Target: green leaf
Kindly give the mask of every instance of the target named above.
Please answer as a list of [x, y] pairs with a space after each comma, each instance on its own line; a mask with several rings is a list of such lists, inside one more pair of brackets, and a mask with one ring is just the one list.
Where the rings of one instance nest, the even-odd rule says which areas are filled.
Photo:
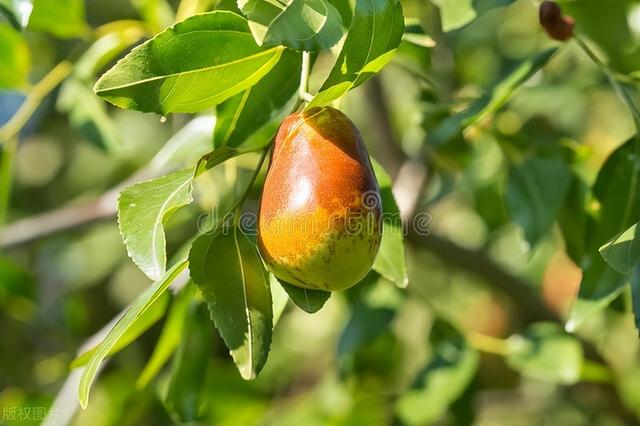
[[404, 29], [404, 19], [400, 2], [396, 0], [357, 0], [355, 10], [354, 17], [343, 47], [331, 72], [319, 91], [306, 108], [325, 105], [342, 96], [349, 90], [361, 84], [379, 72], [391, 59], [401, 40]]
[[599, 249], [613, 237], [620, 234], [637, 222], [640, 215], [640, 155], [638, 151], [640, 143], [636, 138], [632, 138], [612, 153], [600, 170], [592, 190], [594, 199], [601, 208], [594, 224], [589, 227], [588, 242], [588, 251], [582, 263], [583, 276], [578, 296], [573, 306], [566, 326], [567, 330], [574, 330], [593, 315], [606, 307], [620, 292], [622, 288], [630, 279], [629, 274], [622, 274], [608, 265], [601, 256]]
[[192, 202], [192, 194], [193, 170], [187, 169], [127, 187], [120, 194], [118, 201], [118, 219], [121, 233], [129, 255], [137, 266], [149, 277], [156, 280], [164, 274], [166, 267], [166, 256], [165, 237], [163, 223], [178, 209]]
[[158, 299], [181, 272], [186, 269], [188, 261], [180, 261], [166, 272], [162, 278], [157, 281], [140, 295], [130, 306], [99, 345], [84, 370], [80, 379], [78, 391], [79, 400], [82, 407], [86, 408], [88, 401], [90, 388], [97, 374], [99, 367], [104, 359], [110, 352], [135, 324], [146, 310]]
[[[184, 167], [196, 163], [204, 156], [211, 152], [211, 137], [215, 124], [215, 118], [211, 116], [201, 116], [195, 118], [180, 128], [163, 146], [154, 157], [151, 161], [150, 166], [156, 170], [162, 170], [168, 168], [173, 168]], [[223, 159], [228, 159], [231, 152], [227, 152]]]
[[[398, 289], [387, 282], [373, 271], [362, 281], [369, 281], [357, 284], [356, 293], [356, 298], [352, 308], [352, 313], [338, 341], [338, 357], [343, 358], [387, 331], [398, 310], [402, 299]], [[358, 290], [362, 286], [368, 286], [363, 290]]]
[[306, 312], [311, 314], [320, 310], [331, 296], [331, 292], [319, 290], [306, 289], [284, 282], [276, 277], [277, 280], [295, 304]]
[[259, 45], [283, 45], [297, 50], [316, 51], [330, 48], [338, 42], [343, 33], [341, 16], [334, 6], [326, 0], [286, 0], [281, 2], [262, 0], [238, 0], [238, 6], [248, 18], [252, 34]]
[[[157, 322], [165, 314], [169, 299], [163, 295], [154, 303], [149, 306], [149, 307], [117, 342], [109, 351], [108, 356], [111, 356], [126, 347], [135, 340]], [[70, 366], [72, 369], [86, 365], [90, 360], [98, 349], [99, 345], [97, 345], [83, 353], [73, 360]]]
[[167, 0], [133, 0], [132, 3], [138, 10], [144, 21], [154, 33], [160, 31], [164, 28], [171, 25], [176, 19], [175, 15], [171, 6]]
[[109, 32], [100, 37], [92, 43], [77, 61], [74, 66], [73, 74], [79, 79], [92, 82], [96, 74], [104, 67], [119, 56], [123, 51], [142, 38], [146, 34], [144, 26], [142, 22], [130, 20], [120, 21], [109, 23]]
[[[562, 331], [555, 323], [538, 323], [529, 327], [524, 335], [513, 343], [514, 351], [505, 356], [508, 365], [525, 375], [540, 380], [569, 385], [576, 383], [580, 380], [583, 361], [583, 354], [581, 345], [575, 338]], [[513, 342], [514, 336], [509, 341]]]
[[401, 288], [405, 288], [408, 284], [408, 276], [403, 238], [403, 227], [398, 207], [392, 192], [392, 182], [390, 177], [379, 163], [375, 160], [371, 159], [375, 175], [379, 184], [383, 211], [383, 223], [381, 245], [372, 268], [379, 273], [385, 278], [394, 283]]
[[247, 380], [254, 379], [265, 364], [271, 342], [273, 310], [268, 275], [255, 247], [236, 227], [223, 234], [203, 234], [194, 241], [189, 255], [191, 276], [200, 289], [208, 305], [212, 318], [231, 354], [243, 378]]
[[516, 90], [520, 87], [544, 66], [557, 52], [558, 48], [551, 48], [523, 61], [503, 80], [488, 93], [475, 101], [465, 110], [449, 117], [436, 127], [428, 136], [428, 143], [436, 145], [444, 144], [458, 138], [463, 130], [477, 122], [484, 117], [497, 111], [506, 104]]
[[611, 240], [599, 249], [602, 256], [608, 264], [619, 272], [626, 274], [632, 272], [634, 268], [640, 261], [640, 226], [634, 225]]
[[263, 146], [270, 141], [277, 130], [281, 122], [291, 109], [290, 102], [297, 91], [300, 78], [301, 54], [287, 50], [282, 55], [279, 61], [266, 77], [259, 81], [256, 85], [218, 105], [216, 109], [217, 120], [213, 137], [215, 147], [228, 146], [241, 150], [248, 149], [252, 150]]
[[16, 30], [21, 30], [27, 26], [33, 8], [33, 4], [31, 0], [0, 0], [0, 13], [4, 15], [14, 27]]
[[570, 171], [562, 159], [558, 158], [552, 158], [534, 157], [510, 169], [506, 197], [506, 204], [513, 220], [523, 228], [526, 240], [532, 245], [536, 244], [550, 229], [554, 223], [556, 216], [564, 201], [571, 181]]
[[268, 49], [261, 48], [255, 43], [244, 18], [228, 11], [215, 11], [193, 16], [168, 28], [143, 44], [135, 48], [99, 79], [94, 88], [95, 92], [116, 106], [146, 112], [165, 114], [172, 112], [197, 112], [216, 105], [254, 85], [271, 70], [279, 60], [284, 48], [280, 46]]
[[196, 286], [189, 282], [175, 298], [163, 327], [163, 329], [152, 354], [144, 369], [138, 378], [135, 386], [139, 389], [144, 388], [158, 373], [178, 347], [180, 341], [186, 318], [188, 309], [194, 297]]
[[269, 274], [270, 291], [272, 296], [273, 314], [273, 326], [274, 328], [279, 321], [289, 301], [289, 297], [287, 293], [284, 289], [280, 284], [277, 279], [273, 274]]
[[104, 103], [98, 98], [94, 94], [84, 83], [75, 78], [69, 78], [61, 86], [56, 105], [59, 111], [67, 113], [72, 127], [88, 140], [98, 146], [106, 149], [111, 152], [121, 151], [123, 147], [123, 141], [117, 129], [108, 114]]
[[435, 422], [445, 414], [448, 408], [464, 391], [470, 383], [478, 367], [479, 359], [477, 352], [469, 347], [460, 333], [448, 324], [438, 319], [433, 326], [430, 339], [433, 350], [433, 356], [419, 374], [412, 388], [404, 392], [397, 401], [396, 407], [396, 413], [403, 422], [409, 425], [422, 425]]
[[632, 304], [636, 329], [640, 331], [640, 265], [637, 265], [632, 273], [630, 286], [631, 288], [632, 300]]
[[186, 320], [189, 326], [184, 329], [179, 347], [174, 360], [166, 400], [166, 405], [169, 411], [176, 414], [181, 423], [191, 422], [196, 419], [201, 402], [201, 394], [206, 376], [207, 368], [212, 349], [212, 334], [206, 308], [199, 301], [191, 300]]
[[33, 8], [28, 25], [29, 29], [43, 31], [50, 33], [60, 38], [72, 38], [82, 36], [88, 34], [89, 28], [85, 19], [85, 10], [84, 1], [74, 0], [34, 0]]
[[0, 73], [0, 88], [20, 88], [26, 86], [28, 82], [28, 75], [31, 63], [30, 56], [30, 52], [26, 41], [21, 34], [8, 25], [0, 23], [0, 58], [2, 66], [2, 70]]
[[589, 219], [585, 205], [589, 188], [586, 182], [576, 174], [572, 173], [572, 180], [564, 204], [559, 213], [558, 220], [565, 244], [567, 254], [577, 265], [581, 264], [586, 252], [586, 231]]
[[442, 30], [446, 32], [458, 29], [470, 23], [476, 19], [482, 14], [494, 8], [506, 6], [512, 3], [515, 0], [432, 0], [433, 3], [438, 6], [440, 10]]

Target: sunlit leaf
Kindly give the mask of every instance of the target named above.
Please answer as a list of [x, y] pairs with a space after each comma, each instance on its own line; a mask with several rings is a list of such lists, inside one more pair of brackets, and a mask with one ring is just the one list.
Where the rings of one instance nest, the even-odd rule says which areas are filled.
[[130, 329], [140, 318], [145, 311], [159, 298], [174, 280], [187, 266], [187, 261], [180, 261], [166, 272], [162, 278], [157, 281], [140, 295], [130, 306], [99, 345], [84, 370], [81, 377], [78, 390], [78, 395], [80, 403], [83, 408], [87, 407], [89, 396], [89, 391], [101, 364], [104, 359]]
[[121, 233], [129, 255], [139, 268], [152, 279], [157, 279], [164, 274], [166, 266], [166, 256], [165, 237], [163, 224], [176, 210], [192, 202], [192, 194], [193, 170], [187, 169], [127, 187], [122, 191], [118, 200], [118, 219]]
[[341, 16], [333, 5], [326, 0], [286, 0], [282, 2], [259, 0], [238, 0], [238, 6], [248, 18], [251, 31], [259, 45], [283, 45], [297, 50], [314, 51], [329, 48], [336, 44], [343, 34]]
[[0, 88], [22, 88], [28, 83], [27, 79], [31, 64], [30, 53], [27, 43], [21, 34], [8, 25], [0, 23], [0, 59], [2, 68], [0, 74]]
[[408, 282], [408, 277], [403, 239], [403, 227], [399, 210], [392, 192], [392, 182], [390, 177], [378, 162], [372, 159], [373, 168], [380, 187], [383, 215], [382, 219], [383, 223], [381, 245], [372, 268], [379, 273], [385, 278], [393, 282], [399, 287], [403, 288], [407, 286]]
[[133, 0], [132, 2], [138, 9], [145, 22], [153, 32], [158, 32], [175, 22], [176, 18], [171, 6], [167, 0]]
[[278, 281], [273, 274], [269, 274], [270, 291], [272, 296], [273, 314], [273, 327], [275, 328], [285, 310], [289, 300], [289, 296], [282, 286]]
[[28, 27], [33, 30], [45, 31], [61, 38], [70, 38], [82, 36], [88, 33], [89, 28], [85, 20], [85, 10], [84, 1], [74, 0], [34, 0]]
[[143, 22], [127, 20], [125, 21], [115, 21], [102, 28], [108, 30], [105, 34], [101, 36], [90, 45], [87, 49], [78, 59], [75, 64], [73, 74], [78, 78], [83, 80], [92, 81], [96, 75], [96, 73], [113, 60], [126, 49], [139, 40], [146, 34]]
[[282, 55], [277, 65], [262, 80], [252, 87], [217, 106], [216, 111], [217, 120], [214, 135], [214, 147], [227, 146], [241, 150], [250, 149], [255, 149], [268, 143], [276, 132], [285, 115], [289, 113], [291, 108], [290, 103], [298, 88], [300, 77], [301, 54], [286, 50]]
[[434, 4], [438, 6], [440, 10], [442, 30], [446, 32], [460, 28], [470, 23], [482, 14], [494, 8], [510, 5], [515, 0], [431, 0]]
[[16, 29], [21, 30], [27, 26], [33, 8], [33, 4], [32, 0], [0, 0], [0, 13], [3, 14]]
[[516, 349], [506, 357], [507, 364], [525, 375], [537, 379], [555, 383], [568, 384], [576, 383], [580, 378], [583, 361], [583, 354], [581, 345], [573, 336], [569, 335], [560, 329], [556, 323], [539, 323], [531, 326], [512, 346]]
[[132, 51], [99, 79], [94, 89], [96, 93], [119, 107], [163, 114], [174, 112], [197, 112], [216, 105], [254, 85], [271, 70], [279, 60], [284, 48], [280, 46], [267, 49], [260, 48], [253, 39], [246, 20], [232, 12], [216, 11], [191, 17], [167, 29]]
[[151, 161], [151, 165], [154, 169], [161, 170], [168, 167], [186, 167], [193, 164], [205, 155], [211, 151], [212, 146], [211, 141], [211, 137], [216, 121], [214, 117], [208, 116], [201, 116], [193, 119], [186, 124], [169, 139]]
[[342, 49], [330, 74], [315, 97], [306, 108], [325, 105], [342, 96], [349, 90], [361, 84], [379, 72], [391, 59], [401, 40], [404, 28], [404, 19], [400, 2], [396, 0], [357, 0], [353, 20]]
[[222, 233], [203, 234], [194, 241], [189, 255], [191, 276], [193, 280], [200, 289], [208, 305], [213, 321], [230, 351], [242, 377], [247, 380], [254, 379], [265, 364], [271, 343], [273, 310], [268, 275], [255, 247], [239, 229], [235, 228]]
[[631, 227], [614, 238], [600, 248], [600, 253], [610, 266], [622, 273], [630, 273], [640, 261], [640, 226], [636, 224]]
[[569, 169], [561, 158], [552, 158], [534, 157], [517, 166], [511, 168], [508, 179], [506, 198], [506, 203], [513, 220], [523, 228], [526, 240], [533, 246], [548, 232], [555, 221], [556, 216], [563, 203], [570, 185], [571, 175]]

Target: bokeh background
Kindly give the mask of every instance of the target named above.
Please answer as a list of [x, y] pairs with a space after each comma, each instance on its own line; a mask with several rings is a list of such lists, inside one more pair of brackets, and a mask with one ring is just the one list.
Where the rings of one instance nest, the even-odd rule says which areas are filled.
[[[431, 243], [406, 241], [410, 286], [401, 292], [386, 284], [359, 287], [333, 296], [321, 311], [310, 316], [291, 304], [276, 327], [269, 360], [257, 381], [243, 382], [211, 323], [211, 355], [198, 370], [203, 381], [198, 423], [219, 425], [554, 424], [634, 424], [640, 414], [640, 363], [637, 333], [626, 292], [572, 335], [562, 329], [582, 274], [568, 254], [565, 239], [556, 226], [532, 248], [504, 208], [508, 166], [531, 150], [565, 149], [574, 154], [573, 171], [590, 183], [607, 156], [634, 133], [631, 117], [600, 71], [573, 41], [562, 45], [559, 53], [515, 92], [506, 105], [465, 131], [463, 139], [440, 145], [430, 143], [429, 134], [442, 120], [498, 86], [521, 61], [557, 44], [539, 28], [536, 1], [470, 1], [479, 15], [464, 27], [444, 33], [440, 5], [450, 0], [401, 0], [407, 17], [415, 19], [430, 37], [420, 46], [404, 43], [395, 59], [374, 79], [347, 95], [340, 107], [358, 126], [372, 154], [395, 176], [404, 157], [417, 158], [427, 176], [416, 207], [430, 214]], [[165, 400], [172, 362], [144, 387], [136, 385], [163, 328], [163, 318], [109, 361], [93, 388], [89, 407], [85, 411], [72, 404], [60, 412], [49, 412], [55, 397], [75, 402], [75, 389], [63, 388], [72, 362], [84, 342], [126, 307], [150, 282], [127, 257], [111, 207], [96, 207], [110, 191], [150, 167], [189, 164], [209, 147], [213, 115], [197, 118], [178, 114], [167, 118], [114, 108], [95, 96], [90, 88], [97, 77], [132, 46], [192, 12], [233, 7], [233, 2], [185, 0], [36, 0], [29, 26], [20, 33], [7, 19], [0, 20], [0, 124], [6, 123], [41, 79], [63, 59], [74, 65], [62, 84], [38, 102], [36, 111], [16, 139], [2, 146], [1, 200], [8, 192], [8, 207], [0, 206], [5, 234], [25, 240], [4, 241], [0, 253], [0, 425], [36, 424], [35, 412], [42, 407], [60, 422], [82, 425], [157, 425], [177, 422]], [[634, 86], [640, 77], [640, 2], [628, 0], [568, 0], [561, 3], [596, 53]], [[231, 199], [251, 174], [257, 157], [250, 154], [228, 162], [197, 181], [197, 202], [172, 217], [168, 225], [168, 253], [175, 253], [195, 231], [198, 216]], [[21, 220], [62, 210], [63, 219], [85, 214], [88, 221], [52, 234], [39, 230], [51, 215], [18, 232], [12, 225]], [[310, 81], [312, 93], [332, 66], [334, 51], [320, 54]], [[249, 197], [249, 209], [256, 209], [259, 184]], [[517, 296], [523, 285], [540, 300]], [[570, 224], [573, 207], [566, 205], [563, 215]]]

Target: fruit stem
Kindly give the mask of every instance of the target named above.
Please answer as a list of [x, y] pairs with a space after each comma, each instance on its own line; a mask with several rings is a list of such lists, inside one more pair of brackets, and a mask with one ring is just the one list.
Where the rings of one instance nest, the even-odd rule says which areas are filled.
[[302, 63], [300, 80], [300, 84], [298, 94], [301, 99], [306, 102], [310, 102], [314, 98], [308, 91], [308, 84], [310, 72], [310, 52], [306, 51], [302, 51]]

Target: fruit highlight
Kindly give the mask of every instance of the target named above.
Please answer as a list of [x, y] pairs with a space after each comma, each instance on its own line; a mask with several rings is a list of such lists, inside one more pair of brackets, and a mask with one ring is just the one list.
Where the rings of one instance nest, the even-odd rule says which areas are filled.
[[291, 115], [284, 120], [277, 134], [261, 200], [258, 228], [258, 243], [262, 256], [271, 272], [281, 280], [303, 288], [333, 291], [344, 290], [359, 282], [371, 268], [380, 245], [382, 222], [380, 191], [361, 134], [346, 115], [331, 107], [322, 107]]

